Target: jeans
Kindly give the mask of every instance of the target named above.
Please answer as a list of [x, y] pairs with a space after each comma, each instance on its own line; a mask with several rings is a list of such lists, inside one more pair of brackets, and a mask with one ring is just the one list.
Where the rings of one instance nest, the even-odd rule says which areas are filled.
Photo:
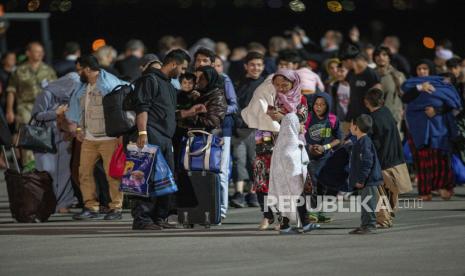
[[253, 181], [252, 172], [252, 167], [256, 157], [256, 152], [255, 131], [252, 129], [237, 129], [237, 135], [233, 139], [233, 155], [234, 159], [233, 176], [235, 182], [242, 181]]
[[363, 202], [367, 197], [371, 196], [371, 198], [366, 204], [371, 210], [370, 212], [364, 209], [362, 205], [361, 214], [361, 227], [374, 228], [376, 228], [376, 209], [378, 201], [378, 186], [366, 186], [360, 191], [361, 193], [361, 201]]
[[228, 208], [228, 198], [229, 186], [230, 164], [231, 141], [231, 137], [223, 137], [224, 143], [222, 149], [221, 166], [221, 170], [219, 175], [220, 177], [220, 187], [221, 215], [224, 216], [226, 215]]

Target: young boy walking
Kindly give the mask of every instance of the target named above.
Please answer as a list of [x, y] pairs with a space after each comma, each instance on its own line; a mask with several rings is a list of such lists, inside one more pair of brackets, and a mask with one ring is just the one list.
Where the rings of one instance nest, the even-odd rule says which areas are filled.
[[376, 229], [376, 209], [378, 201], [378, 186], [382, 183], [383, 179], [381, 173], [381, 168], [377, 156], [376, 150], [370, 138], [367, 134], [371, 130], [373, 123], [372, 119], [369, 115], [363, 114], [352, 120], [350, 128], [351, 134], [355, 136], [357, 140], [353, 146], [350, 159], [349, 184], [360, 190], [361, 200], [362, 203], [367, 202], [367, 204], [362, 204], [361, 212], [361, 226], [348, 233], [350, 234], [372, 234]]

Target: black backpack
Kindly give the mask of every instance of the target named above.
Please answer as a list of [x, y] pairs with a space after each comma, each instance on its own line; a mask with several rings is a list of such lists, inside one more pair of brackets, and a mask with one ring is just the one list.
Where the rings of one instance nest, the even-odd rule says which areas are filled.
[[123, 101], [122, 108], [125, 111], [135, 111], [136, 107], [137, 99], [137, 95], [134, 93], [132, 93], [134, 89], [133, 88], [136, 82], [143, 79], [144, 78], [152, 78], [156, 85], [158, 85], [158, 83], [156, 77], [152, 74], [147, 74], [140, 77], [132, 83], [131, 83], [130, 87], [130, 91], [126, 94], [126, 96]]
[[128, 133], [135, 128], [135, 119], [136, 115], [135, 112], [123, 108], [124, 103], [127, 98], [134, 94], [133, 91], [134, 89], [132, 84], [117, 85], [110, 93], [103, 97], [102, 103], [103, 105], [105, 124], [105, 129], [107, 136], [112, 137], [117, 137]]

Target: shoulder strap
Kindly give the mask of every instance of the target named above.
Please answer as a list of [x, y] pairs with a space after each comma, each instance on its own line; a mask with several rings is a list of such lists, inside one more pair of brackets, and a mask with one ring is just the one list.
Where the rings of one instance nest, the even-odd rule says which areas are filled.
[[337, 119], [336, 115], [332, 114], [334, 113], [329, 113], [329, 116], [328, 116], [330, 123], [332, 129], [334, 129], [336, 125]]
[[307, 130], [309, 127], [311, 123], [312, 119], [312, 113], [309, 109], [308, 113], [307, 117], [308, 115], [308, 117], [305, 124], [305, 129]]

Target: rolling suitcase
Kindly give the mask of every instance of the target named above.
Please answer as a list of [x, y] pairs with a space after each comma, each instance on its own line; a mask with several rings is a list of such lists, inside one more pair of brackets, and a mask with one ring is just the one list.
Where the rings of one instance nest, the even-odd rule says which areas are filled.
[[15, 155], [14, 150], [11, 151], [15, 165], [15, 169], [11, 169], [7, 161], [5, 146], [2, 145], [2, 150], [6, 160], [7, 168], [5, 172], [5, 179], [7, 186], [7, 190], [11, 214], [14, 219], [18, 222], [26, 223], [37, 222], [45, 222], [55, 211], [57, 203], [53, 189], [51, 176], [47, 172], [34, 170], [35, 171], [24, 173], [20, 172], [19, 166]]
[[178, 206], [178, 221], [186, 228], [193, 228], [195, 224], [203, 225], [205, 228], [209, 228], [213, 224], [219, 224], [221, 221], [220, 198], [220, 178], [218, 174], [203, 171], [187, 172], [185, 171], [178, 174], [179, 190], [176, 197]]

